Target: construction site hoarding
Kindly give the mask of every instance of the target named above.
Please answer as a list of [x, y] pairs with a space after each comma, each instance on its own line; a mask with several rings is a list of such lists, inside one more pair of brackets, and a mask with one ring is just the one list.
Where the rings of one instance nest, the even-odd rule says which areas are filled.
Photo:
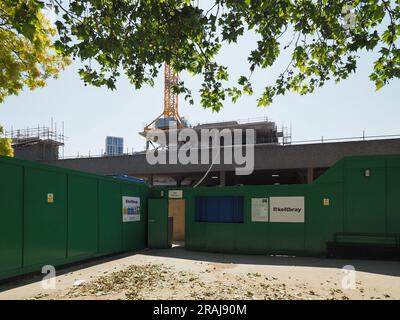
[[[147, 247], [147, 208], [148, 186], [144, 184], [109, 178], [7, 157], [0, 157], [0, 279], [40, 270], [45, 265], [57, 266], [69, 263], [119, 252], [141, 249]], [[135, 205], [128, 208], [129, 223], [124, 223], [123, 199], [134, 199]]]

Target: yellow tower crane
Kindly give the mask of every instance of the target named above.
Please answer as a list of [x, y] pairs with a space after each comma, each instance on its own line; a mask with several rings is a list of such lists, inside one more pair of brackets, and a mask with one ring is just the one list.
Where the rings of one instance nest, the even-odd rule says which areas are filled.
[[164, 71], [164, 109], [162, 113], [155, 119], [152, 122], [145, 126], [144, 130], [145, 132], [156, 129], [161, 130], [176, 129], [180, 129], [184, 127], [184, 124], [179, 114], [178, 107], [178, 94], [173, 92], [172, 87], [178, 83], [179, 79], [178, 74], [174, 71], [170, 65], [165, 64]]

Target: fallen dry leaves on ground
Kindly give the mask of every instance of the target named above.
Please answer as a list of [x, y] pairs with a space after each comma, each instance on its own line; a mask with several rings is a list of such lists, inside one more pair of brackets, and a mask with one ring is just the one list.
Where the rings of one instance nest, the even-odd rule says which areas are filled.
[[265, 299], [269, 300], [286, 299], [347, 299], [343, 292], [332, 290], [329, 296], [325, 297], [309, 289], [306, 284], [301, 283], [290, 288], [284, 283], [280, 282], [277, 278], [265, 276], [258, 273], [237, 274], [213, 271], [214, 268], [206, 268], [200, 272], [178, 271], [172, 267], [161, 264], [147, 264], [145, 265], [132, 265], [120, 271], [113, 272], [73, 288], [67, 293], [66, 298], [77, 298], [81, 297], [94, 298], [112, 298], [116, 296], [123, 299], [210, 299], [214, 300], [225, 299]]

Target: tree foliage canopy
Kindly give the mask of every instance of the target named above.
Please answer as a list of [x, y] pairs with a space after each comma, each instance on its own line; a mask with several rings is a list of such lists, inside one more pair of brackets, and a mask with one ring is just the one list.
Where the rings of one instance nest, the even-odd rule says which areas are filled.
[[5, 138], [1, 138], [1, 136], [3, 133], [3, 129], [0, 125], [0, 155], [7, 156], [13, 156], [14, 154], [13, 149], [11, 145], [11, 139]]
[[53, 38], [56, 34], [56, 30], [44, 16], [41, 10], [44, 7], [42, 2], [31, 0], [2, 0], [0, 3], [0, 103], [3, 102], [6, 96], [19, 93], [25, 86], [31, 89], [44, 86], [46, 80], [50, 77], [56, 77], [61, 69], [68, 63], [68, 59], [52, 48]]
[[[275, 79], [269, 79], [258, 99], [258, 105], [263, 106], [271, 104], [274, 98], [289, 91], [307, 94], [322, 86], [328, 81], [341, 81], [355, 72], [360, 52], [368, 50], [375, 60], [370, 76], [377, 90], [400, 76], [400, 52], [398, 38], [400, 31], [400, 0], [208, 0], [209, 7], [195, 5], [189, 0], [18, 0], [17, 4], [27, 3], [31, 6], [51, 5], [58, 17], [56, 24], [59, 35], [55, 44], [56, 48], [65, 54], [84, 61], [79, 74], [85, 83], [115, 89], [117, 79], [123, 72], [137, 89], [146, 84], [152, 85], [164, 62], [170, 64], [177, 72], [187, 71], [193, 75], [200, 75], [203, 80], [200, 92], [202, 106], [218, 111], [222, 107], [224, 100], [231, 99], [235, 102], [242, 94], [253, 94], [252, 76], [255, 71], [267, 69], [276, 64], [279, 57], [288, 57], [287, 65]], [[234, 43], [250, 32], [255, 34], [257, 38], [246, 59], [250, 70], [236, 79], [229, 79], [229, 69], [224, 65], [217, 62], [216, 57], [223, 45]], [[38, 30], [38, 15], [32, 15], [31, 26], [17, 21], [21, 15], [18, 10], [10, 14], [17, 23], [11, 25], [16, 31], [32, 40], [31, 30]], [[174, 89], [193, 104], [192, 92], [181, 81]], [[4, 0], [2, 7], [14, 1]]]
[[[257, 103], [262, 106], [271, 104], [275, 96], [291, 91], [307, 94], [322, 86], [330, 79], [340, 81], [356, 70], [358, 55], [361, 50], [371, 51], [376, 48], [379, 53], [369, 76], [378, 90], [391, 80], [400, 76], [400, 51], [397, 41], [400, 31], [400, 0], [242, 0], [214, 0], [207, 10], [198, 8], [188, 0], [71, 0], [69, 7], [65, 6], [66, 1], [53, 0], [56, 10], [64, 16], [56, 23], [61, 36], [57, 44], [58, 48], [83, 60], [86, 65], [79, 71], [84, 82], [97, 86], [105, 85], [113, 90], [122, 69], [132, 83], [138, 89], [145, 83], [152, 84], [163, 62], [171, 64], [176, 71], [186, 70], [195, 75], [202, 75], [201, 102], [204, 107], [219, 111], [224, 100], [230, 98], [235, 102], [243, 93], [252, 94], [251, 76], [255, 70], [270, 68], [283, 51], [288, 51], [290, 58], [286, 67], [273, 83], [266, 86]], [[250, 30], [259, 37], [248, 57], [249, 73], [238, 77], [235, 87], [226, 86], [229, 75], [226, 66], [216, 63], [215, 58], [223, 44], [235, 43]], [[191, 91], [181, 83], [175, 89], [193, 104]]]

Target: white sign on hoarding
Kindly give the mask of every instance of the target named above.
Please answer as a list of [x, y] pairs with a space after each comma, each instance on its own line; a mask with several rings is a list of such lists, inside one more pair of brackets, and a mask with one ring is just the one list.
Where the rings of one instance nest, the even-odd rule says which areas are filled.
[[268, 222], [268, 208], [269, 210], [268, 201], [269, 203], [268, 198], [252, 198], [251, 201], [251, 214], [252, 222]]
[[305, 214], [304, 207], [304, 197], [296, 196], [290, 197], [270, 197], [270, 222], [285, 222], [300, 223], [304, 223], [304, 218]]
[[183, 190], [169, 190], [168, 193], [168, 198], [183, 198]]
[[133, 197], [123, 196], [122, 199], [122, 206], [123, 222], [140, 221], [140, 198], [138, 197]]

